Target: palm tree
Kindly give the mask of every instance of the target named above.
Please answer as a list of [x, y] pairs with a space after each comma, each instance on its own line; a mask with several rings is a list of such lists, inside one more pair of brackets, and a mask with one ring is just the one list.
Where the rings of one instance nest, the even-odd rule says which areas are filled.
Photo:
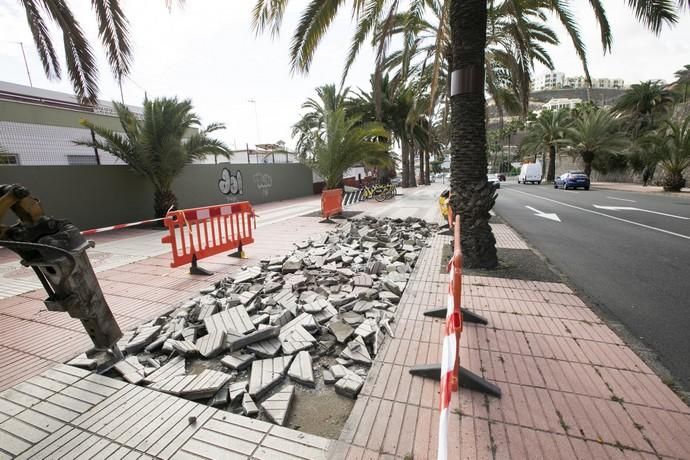
[[[61, 79], [62, 70], [53, 41], [48, 29], [47, 18], [52, 19], [62, 31], [67, 71], [76, 95], [82, 103], [95, 104], [98, 95], [96, 62], [90, 45], [85, 37], [81, 27], [65, 0], [19, 0], [25, 10], [28, 25], [30, 29], [45, 73], [48, 78]], [[120, 6], [120, 0], [92, 0], [91, 3], [97, 18], [99, 35], [114, 76], [119, 81], [129, 73], [131, 62], [131, 52], [128, 29], [128, 22]]]
[[584, 164], [584, 172], [589, 176], [591, 175], [592, 163], [595, 157], [601, 157], [605, 155], [621, 154], [629, 145], [629, 141], [621, 129], [619, 121], [608, 111], [603, 109], [599, 109], [584, 112], [572, 121], [572, 125], [565, 130], [565, 142], [572, 148], [574, 152], [580, 155]]
[[557, 111], [547, 110], [542, 111], [540, 115], [528, 128], [527, 133], [520, 146], [520, 151], [537, 155], [548, 151], [549, 159], [546, 181], [553, 181], [555, 178], [555, 172], [556, 150], [558, 144], [563, 142], [566, 129], [569, 123], [569, 114], [567, 110], [562, 109]]
[[[449, 13], [452, 49], [450, 72], [455, 82], [450, 95], [452, 109], [451, 122], [451, 186], [454, 191], [452, 204], [462, 222], [462, 246], [465, 264], [469, 267], [494, 268], [497, 264], [495, 241], [488, 224], [489, 212], [495, 201], [495, 196], [485, 177], [487, 171], [484, 90], [488, 0], [450, 0]], [[310, 0], [296, 28], [290, 52], [293, 71], [307, 72], [317, 46], [343, 4], [343, 0]], [[352, 13], [358, 24], [351, 47], [351, 55], [355, 54], [381, 19], [386, 19], [384, 27], [389, 31], [392, 27], [392, 20], [400, 1], [370, 0], [357, 0], [352, 3]], [[627, 0], [639, 20], [657, 34], [664, 24], [677, 22], [676, 9], [690, 5], [690, 0], [665, 1], [649, 0]], [[582, 63], [585, 75], [590, 81], [585, 49], [573, 14], [567, 2], [559, 0], [533, 0], [542, 8], [552, 11], [564, 26]], [[259, 31], [271, 29], [274, 34], [279, 30], [288, 0], [257, 0], [254, 12], [254, 28]], [[611, 48], [611, 35], [602, 0], [589, 0], [599, 25], [604, 51]], [[412, 0], [409, 9], [419, 15], [423, 14], [425, 0]], [[378, 46], [378, 62], [382, 60], [389, 33], [383, 33]]]
[[686, 181], [683, 175], [684, 171], [690, 167], [690, 115], [682, 121], [678, 122], [671, 119], [664, 120], [662, 125], [656, 133], [649, 133], [639, 141], [643, 147], [650, 152], [654, 159], [666, 174], [663, 180], [663, 186], [666, 191], [679, 191], [686, 186]]
[[186, 165], [197, 159], [201, 159], [210, 154], [231, 157], [232, 152], [224, 142], [209, 137], [210, 133], [224, 128], [223, 124], [213, 123], [197, 132], [190, 132], [201, 127], [200, 119], [194, 112], [190, 100], [177, 101], [177, 98], [158, 98], [153, 100], [144, 100], [144, 119], [139, 119], [123, 104], [113, 103], [119, 118], [123, 133], [119, 133], [97, 125], [87, 120], [82, 120], [80, 124], [94, 131], [101, 139], [74, 141], [78, 145], [83, 145], [97, 148], [110, 153], [125, 162], [135, 170], [146, 177], [154, 185], [154, 209], [156, 217], [163, 217], [171, 206], [177, 206], [177, 199], [172, 190], [172, 183]]
[[682, 85], [684, 89], [683, 92], [683, 103], [687, 102], [688, 91], [688, 87], [690, 84], [690, 64], [684, 66], [684, 68], [674, 73], [677, 79], [675, 84]]
[[634, 137], [638, 137], [646, 131], [657, 129], [656, 123], [661, 117], [665, 117], [672, 107], [675, 100], [673, 93], [665, 88], [659, 81], [652, 81], [650, 80], [634, 84], [624, 93], [614, 106], [614, 111], [628, 115], [630, 120], [630, 129]]
[[326, 188], [331, 189], [341, 185], [344, 172], [356, 164], [363, 163], [368, 166], [389, 167], [392, 163], [387, 140], [388, 132], [380, 123], [372, 122], [362, 122], [360, 115], [348, 115], [345, 108], [340, 107], [335, 110], [326, 110], [322, 127], [315, 133], [313, 155], [307, 162], [326, 182]]

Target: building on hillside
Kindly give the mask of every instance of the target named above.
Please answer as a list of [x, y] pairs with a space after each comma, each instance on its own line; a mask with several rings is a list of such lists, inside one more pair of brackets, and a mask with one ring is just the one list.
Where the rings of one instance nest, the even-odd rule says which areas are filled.
[[582, 102], [582, 100], [578, 98], [572, 98], [574, 99], [566, 98], [553, 98], [542, 106], [541, 110], [550, 110], [571, 109], [575, 109], [576, 105]]
[[[563, 72], [551, 71], [535, 76], [531, 82], [531, 90], [535, 92], [564, 89], [576, 89], [588, 87], [586, 79], [584, 76], [567, 77]], [[625, 89], [625, 84], [624, 79], [604, 77], [602, 78], [591, 78], [591, 88], [604, 89]]]
[[[107, 153], [93, 148], [75, 145], [72, 141], [93, 139], [93, 133], [79, 124], [81, 119], [87, 118], [95, 123], [116, 131], [121, 128], [112, 103], [101, 99], [94, 107], [80, 104], [74, 95], [0, 81], [0, 165], [72, 165], [95, 164], [122, 164], [122, 161]], [[143, 116], [143, 107], [128, 106], [136, 115]]]

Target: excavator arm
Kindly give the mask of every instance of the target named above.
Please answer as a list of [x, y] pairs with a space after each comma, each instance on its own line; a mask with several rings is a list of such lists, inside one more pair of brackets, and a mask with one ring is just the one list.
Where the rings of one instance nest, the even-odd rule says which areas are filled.
[[14, 225], [0, 225], [0, 245], [8, 248], [20, 256], [22, 265], [32, 268], [38, 277], [46, 291], [48, 296], [44, 302], [48, 310], [66, 312], [71, 316], [80, 320], [94, 344], [95, 348], [101, 350], [111, 350], [116, 359], [122, 359], [122, 355], [116, 344], [121, 337], [122, 333], [106, 301], [86, 252], [94, 243], [85, 239], [78, 228], [66, 220], [55, 219], [45, 215], [39, 200], [31, 196], [26, 188], [16, 185], [0, 185], [0, 223], [4, 220], [6, 214], [11, 210], [20, 220]]

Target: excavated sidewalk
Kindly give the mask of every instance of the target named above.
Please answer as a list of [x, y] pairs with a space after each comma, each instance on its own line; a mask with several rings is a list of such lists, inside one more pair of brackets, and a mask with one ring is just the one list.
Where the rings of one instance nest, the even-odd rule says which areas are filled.
[[[409, 375], [411, 366], [439, 361], [443, 322], [421, 316], [424, 310], [446, 305], [447, 277], [441, 270], [442, 247], [451, 238], [437, 235], [429, 248], [424, 249], [401, 300], [394, 328], [395, 338], [387, 337], [338, 440], [331, 440], [233, 414], [60, 364], [91, 346], [79, 323], [63, 315], [44, 311], [41, 292], [14, 282], [18, 294], [0, 290], [0, 376], [0, 458], [264, 458], [268, 459], [369, 458], [436, 459], [438, 416], [438, 383]], [[504, 393], [500, 400], [463, 389], [452, 397], [449, 458], [658, 458], [690, 458], [690, 409], [564, 284], [473, 276], [463, 278], [463, 306], [487, 317], [489, 326], [465, 324], [461, 345], [461, 365], [497, 384]], [[256, 209], [266, 224], [256, 230], [257, 244], [247, 247], [251, 260], [242, 262], [219, 255], [202, 261], [217, 274], [210, 278], [190, 277], [186, 267], [170, 270], [168, 252], [158, 243], [163, 233], [149, 230], [107, 235], [100, 239], [95, 264], [104, 292], [123, 330], [152, 319], [244, 264], [293, 248], [292, 243], [329, 229], [316, 218], [295, 216], [318, 207], [318, 202], [307, 199], [285, 204]], [[528, 250], [526, 244], [506, 225], [495, 225], [498, 246]], [[386, 205], [367, 203], [356, 207], [375, 215], [386, 215]], [[420, 201], [427, 216], [435, 214], [433, 205]], [[11, 267], [7, 253], [0, 255], [0, 266]], [[0, 270], [5, 279], [22, 279], [20, 275]], [[391, 209], [397, 218], [413, 208]]]

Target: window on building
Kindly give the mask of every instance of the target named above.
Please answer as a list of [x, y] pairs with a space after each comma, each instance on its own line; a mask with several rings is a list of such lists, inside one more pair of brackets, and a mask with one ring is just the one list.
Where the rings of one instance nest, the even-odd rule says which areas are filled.
[[93, 165], [97, 164], [96, 156], [74, 155], [67, 155], [68, 165]]
[[17, 155], [11, 154], [0, 154], [0, 165], [19, 165], [19, 160]]

